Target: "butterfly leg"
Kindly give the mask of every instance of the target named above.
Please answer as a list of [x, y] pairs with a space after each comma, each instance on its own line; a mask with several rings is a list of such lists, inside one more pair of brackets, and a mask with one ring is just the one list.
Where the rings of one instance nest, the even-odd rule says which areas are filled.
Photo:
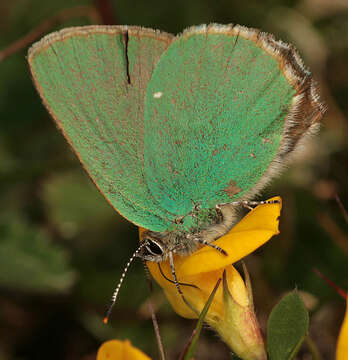
[[255, 206], [267, 204], [276, 204], [280, 202], [279, 200], [271, 200], [257, 201], [241, 200], [243, 201], [238, 201], [227, 203], [222, 203], [215, 206], [220, 207], [225, 205], [240, 206], [242, 206], [253, 209], [251, 208], [254, 206]]
[[193, 240], [201, 244], [206, 245], [212, 248], [213, 248], [221, 253], [226, 256], [228, 256], [228, 254], [225, 250], [218, 246], [213, 243], [209, 242], [208, 241], [198, 237], [194, 237]]
[[245, 201], [241, 201], [240, 206], [241, 206], [251, 211], [254, 207], [258, 205], [271, 204], [279, 203], [279, 200], [273, 200], [257, 201], [253, 201], [243, 200]]
[[241, 206], [249, 210], [249, 211], [253, 210], [253, 207], [243, 202], [242, 202]]
[[[169, 282], [175, 284], [175, 282], [167, 277], [164, 273], [159, 262], [158, 264], [157, 262], [159, 270], [164, 279], [165, 279]], [[195, 288], [199, 289], [199, 287], [193, 284], [186, 283], [180, 282], [177, 283], [181, 286], [186, 286]]]
[[170, 251], [168, 256], [169, 258], [170, 265], [174, 283], [179, 294], [186, 305], [198, 316], [199, 314], [197, 310], [190, 304], [184, 296], [184, 295], [180, 286], [176, 275], [173, 257], [173, 253], [174, 252]]

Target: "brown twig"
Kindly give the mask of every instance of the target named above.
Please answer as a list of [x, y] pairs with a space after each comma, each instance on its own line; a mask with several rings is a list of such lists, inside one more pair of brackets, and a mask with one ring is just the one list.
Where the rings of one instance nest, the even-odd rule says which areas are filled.
[[348, 213], [345, 208], [339, 196], [338, 195], [337, 193], [335, 196], [335, 199], [341, 210], [346, 221], [347, 223], [348, 221]]
[[347, 293], [341, 288], [332, 281], [316, 268], [314, 268], [313, 271], [322, 279], [338, 293], [343, 299], [347, 299]]
[[184, 360], [185, 356], [186, 355], [191, 344], [198, 331], [197, 329], [194, 329], [189, 339], [189, 340], [185, 346], [183, 351], [179, 358], [179, 360]]
[[335, 244], [342, 249], [345, 253], [346, 254], [348, 254], [348, 238], [347, 236], [341, 229], [332, 219], [327, 213], [323, 212], [317, 215], [317, 218], [320, 225], [328, 234]]
[[[149, 300], [148, 305], [150, 311], [153, 324], [159, 352], [161, 360], [166, 360], [166, 358], [163, 344], [161, 336], [157, 319], [154, 309], [151, 302]], [[151, 276], [148, 268], [146, 264], [145, 260], [143, 260], [143, 264], [147, 281], [149, 286], [150, 292], [154, 291], [153, 290], [153, 286]]]
[[91, 23], [97, 24], [101, 22], [101, 19], [99, 14], [95, 8], [91, 6], [78, 6], [76, 7], [62, 10], [50, 18], [44, 21], [37, 26], [24, 36], [5, 48], [0, 51], [0, 62], [6, 58], [16, 53], [22, 49], [27, 47], [33, 42], [49, 31], [53, 27], [69, 19], [79, 17], [86, 17], [90, 19]]

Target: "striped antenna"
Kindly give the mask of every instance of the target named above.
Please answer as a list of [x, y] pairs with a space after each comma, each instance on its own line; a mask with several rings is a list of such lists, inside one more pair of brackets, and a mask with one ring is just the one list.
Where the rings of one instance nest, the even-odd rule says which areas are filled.
[[107, 324], [113, 307], [116, 301], [119, 291], [121, 287], [126, 274], [129, 268], [129, 267], [134, 259], [138, 254], [142, 248], [146, 245], [146, 242], [143, 242], [132, 255], [124, 268], [123, 272], [117, 286], [116, 287], [111, 298], [110, 303], [106, 311], [105, 316], [103, 320], [104, 324]]

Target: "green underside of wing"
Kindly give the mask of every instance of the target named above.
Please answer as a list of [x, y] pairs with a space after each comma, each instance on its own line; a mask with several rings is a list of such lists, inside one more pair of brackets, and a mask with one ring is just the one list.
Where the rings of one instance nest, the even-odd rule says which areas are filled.
[[[93, 180], [108, 200], [121, 214], [138, 225], [158, 231], [165, 230], [170, 224], [168, 212], [152, 197], [144, 180], [143, 163], [143, 120], [144, 96], [147, 84], [158, 58], [167, 46], [166, 42], [148, 37], [129, 36], [126, 55], [124, 34], [115, 34], [91, 33], [86, 36], [72, 36], [56, 42], [36, 53], [31, 62], [35, 80], [40, 86], [39, 91], [51, 113], [69, 141]], [[130, 64], [127, 71], [127, 60]]]
[[[145, 172], [151, 192], [164, 208], [182, 215], [191, 212], [194, 203], [208, 209], [216, 204], [236, 200], [250, 191], [260, 180], [277, 154], [282, 136], [285, 117], [290, 107], [295, 91], [288, 82], [279, 67], [277, 60], [260, 48], [252, 41], [239, 37], [222, 34], [196, 34], [186, 37], [182, 37], [175, 41], [162, 56], [149, 83], [146, 96], [144, 127], [145, 133], [144, 140]], [[162, 97], [153, 97], [160, 92]], [[186, 226], [191, 226], [193, 219]]]
[[279, 67], [277, 60], [256, 45], [253, 41], [228, 34], [192, 34], [179, 37], [167, 48], [169, 42], [152, 36], [145, 36], [140, 29], [138, 34], [131, 34], [126, 40], [123, 33], [87, 33], [58, 39], [36, 51], [30, 61], [34, 79], [45, 104], [77, 154], [91, 177], [110, 203], [124, 216], [136, 224], [154, 231], [164, 231], [173, 228], [176, 217], [190, 214], [196, 204], [204, 210], [196, 217], [186, 216], [181, 227], [185, 230], [206, 225], [210, 217], [209, 209], [220, 203], [233, 201], [248, 193], [262, 178], [278, 151], [283, 131], [285, 117], [290, 107], [295, 91], [288, 82]]

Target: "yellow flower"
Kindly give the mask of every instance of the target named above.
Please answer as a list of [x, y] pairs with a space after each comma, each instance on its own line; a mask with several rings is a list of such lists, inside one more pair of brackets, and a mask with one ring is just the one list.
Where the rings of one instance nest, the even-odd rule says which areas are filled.
[[138, 349], [132, 346], [129, 340], [122, 341], [118, 340], [112, 340], [106, 342], [102, 344], [98, 351], [97, 356], [97, 360], [152, 360], [148, 356]]
[[347, 360], [348, 358], [348, 301], [346, 301], [346, 311], [345, 315], [340, 331], [337, 344], [336, 353], [336, 360]]
[[[165, 279], [160, 271], [159, 265], [167, 278], [172, 279], [169, 261], [160, 263], [146, 262], [152, 275], [162, 288], [175, 311], [180, 315], [187, 318], [197, 318], [219, 278], [226, 270], [226, 279], [224, 288], [220, 286], [216, 293], [205, 320], [208, 324], [214, 328], [237, 355], [243, 359], [266, 359], [266, 356], [261, 335], [254, 312], [250, 284], [246, 284], [238, 272], [231, 264], [243, 258], [265, 243], [274, 235], [278, 234], [278, 220], [281, 208], [280, 197], [275, 197], [270, 200], [279, 200], [280, 203], [260, 205], [246, 215], [238, 224], [233, 227], [229, 233], [218, 239], [214, 243], [226, 251], [227, 256], [208, 246], [203, 247], [188, 257], [174, 256], [175, 271], [183, 293], [188, 302], [193, 306], [196, 312], [192, 311], [183, 301], [174, 284]], [[187, 286], [183, 284], [190, 284], [196, 287]]]

